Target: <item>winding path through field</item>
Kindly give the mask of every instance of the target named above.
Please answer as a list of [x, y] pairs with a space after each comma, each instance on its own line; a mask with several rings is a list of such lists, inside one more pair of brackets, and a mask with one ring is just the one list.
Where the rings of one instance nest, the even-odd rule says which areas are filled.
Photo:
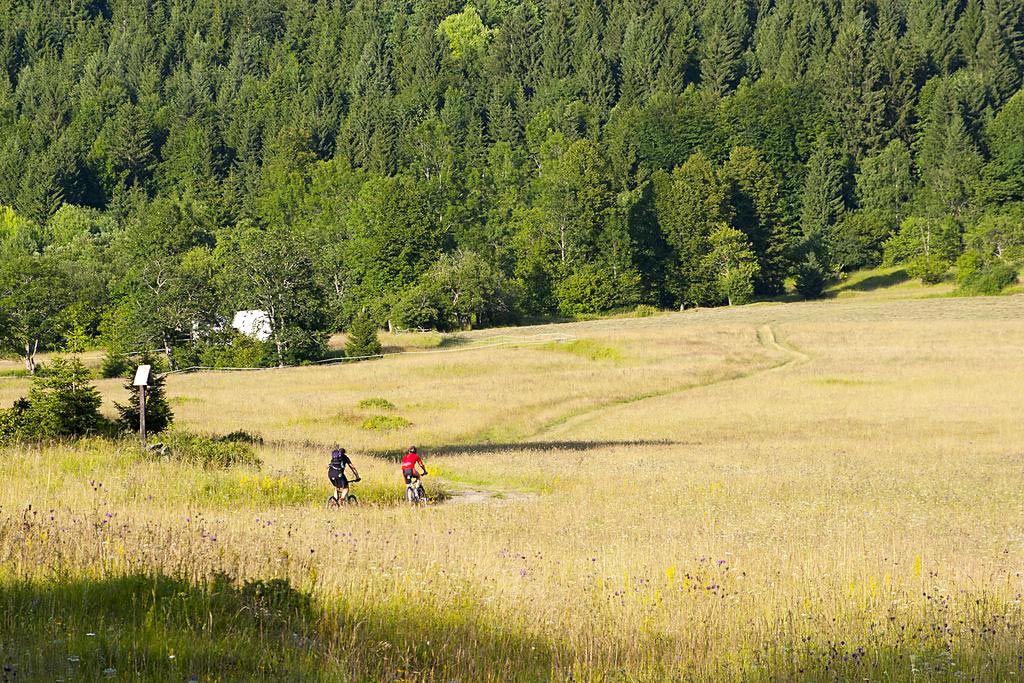
[[[540, 439], [545, 440], [562, 435], [590, 422], [606, 417], [611, 413], [650, 399], [663, 398], [685, 392], [756, 377], [807, 363], [812, 360], [811, 356], [789, 344], [778, 340], [771, 323], [765, 323], [756, 328], [756, 339], [761, 346], [782, 356], [782, 360], [766, 367], [719, 377], [703, 383], [690, 383], [639, 396], [616, 400], [598, 405], [583, 412], [561, 418], [545, 425], [539, 430], [522, 438], [524, 446], [531, 441]], [[477, 487], [466, 487], [453, 491], [449, 502], [453, 504], [490, 504], [514, 502], [530, 499], [535, 496], [519, 492], [491, 490]]]
[[528, 436], [529, 439], [548, 438], [562, 435], [580, 426], [619, 409], [650, 399], [661, 398], [685, 392], [759, 376], [769, 372], [777, 371], [811, 361], [811, 357], [805, 353], [784, 342], [779, 342], [770, 323], [766, 323], [757, 328], [756, 336], [759, 344], [765, 348], [783, 355], [785, 359], [768, 367], [722, 376], [703, 383], [689, 383], [640, 396], [616, 400], [596, 406], [584, 412], [569, 416], [547, 424], [538, 431]]

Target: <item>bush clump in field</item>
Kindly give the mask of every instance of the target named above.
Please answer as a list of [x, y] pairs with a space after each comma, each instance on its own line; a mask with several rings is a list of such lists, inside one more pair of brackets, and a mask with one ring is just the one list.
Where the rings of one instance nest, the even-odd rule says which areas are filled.
[[101, 401], [98, 391], [91, 384], [89, 370], [76, 358], [56, 358], [46, 372], [35, 376], [28, 397], [18, 400], [11, 409], [0, 411], [0, 445], [16, 441], [34, 442], [58, 439], [71, 439], [110, 431], [110, 424], [99, 412]]
[[275, 364], [274, 349], [270, 343], [238, 333], [232, 330], [214, 335], [188, 346], [175, 348], [176, 367], [245, 368], [271, 367]]
[[412, 425], [411, 422], [399, 416], [383, 415], [379, 415], [368, 418], [362, 422], [361, 428], [368, 431], [391, 431], [403, 429]]
[[394, 410], [396, 406], [393, 403], [386, 399], [381, 397], [375, 397], [362, 400], [358, 405], [360, 409], [371, 410], [378, 410], [389, 411]]
[[214, 438], [176, 429], [165, 432], [162, 453], [173, 460], [188, 464], [197, 465], [210, 469], [225, 469], [236, 466], [261, 467], [262, 463], [251, 444], [234, 440], [226, 440], [222, 438]]
[[243, 430], [235, 430], [219, 438], [220, 442], [245, 443], [255, 445], [261, 445], [265, 442], [260, 435]]
[[957, 280], [959, 293], [970, 295], [993, 295], [998, 294], [1004, 289], [1017, 281], [1018, 270], [1017, 266], [995, 257], [991, 257], [979, 251], [969, 250], [960, 257], [957, 262]]
[[1017, 281], [1019, 269], [1024, 260], [1024, 209], [1018, 209], [1008, 214], [986, 214], [975, 224], [969, 227], [965, 236], [967, 250], [956, 260], [958, 292], [964, 294], [996, 295]]
[[634, 309], [633, 317], [640, 318], [652, 317], [658, 314], [658, 309], [654, 306], [644, 304], [640, 304]]

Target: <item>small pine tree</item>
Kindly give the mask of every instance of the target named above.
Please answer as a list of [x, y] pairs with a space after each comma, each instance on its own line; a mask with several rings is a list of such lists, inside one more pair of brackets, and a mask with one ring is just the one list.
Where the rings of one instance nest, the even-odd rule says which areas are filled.
[[89, 370], [76, 358], [69, 359], [57, 358], [49, 366], [45, 375], [34, 377], [26, 408], [23, 412], [23, 436], [29, 440], [37, 440], [81, 437], [95, 433], [103, 428], [104, 420], [99, 412], [101, 397], [91, 383]]
[[[164, 386], [166, 379], [164, 375], [153, 375], [146, 390], [146, 428], [148, 433], [160, 433], [173, 423], [174, 416], [169, 403], [166, 398]], [[136, 431], [139, 427], [139, 388], [133, 385], [132, 381], [127, 381], [124, 386], [125, 390], [129, 393], [129, 401], [125, 404], [115, 403], [116, 407], [120, 414], [119, 423], [126, 431]]]
[[825, 273], [820, 261], [814, 251], [810, 251], [803, 263], [799, 264], [795, 276], [795, 288], [800, 295], [807, 299], [819, 298], [822, 294], [826, 283]]
[[350, 327], [348, 340], [345, 349], [346, 357], [355, 358], [378, 355], [382, 352], [382, 347], [378, 337], [378, 326], [370, 316], [363, 312], [355, 317]]

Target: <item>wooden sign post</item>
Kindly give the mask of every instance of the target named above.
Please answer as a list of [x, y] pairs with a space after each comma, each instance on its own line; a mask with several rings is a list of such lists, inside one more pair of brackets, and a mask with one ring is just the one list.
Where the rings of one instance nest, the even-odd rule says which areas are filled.
[[146, 447], [146, 423], [145, 419], [146, 411], [146, 389], [148, 385], [151, 368], [151, 365], [140, 365], [137, 370], [134, 380], [133, 385], [139, 387], [139, 432], [141, 445], [144, 450]]

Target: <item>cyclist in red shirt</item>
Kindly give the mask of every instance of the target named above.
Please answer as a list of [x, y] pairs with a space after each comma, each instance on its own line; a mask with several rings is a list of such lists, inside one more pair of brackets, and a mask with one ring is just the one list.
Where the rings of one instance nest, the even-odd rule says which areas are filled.
[[[408, 486], [414, 479], [419, 480], [421, 476], [426, 476], [428, 473], [422, 460], [418, 455], [416, 446], [411, 446], [402, 461], [401, 466], [405, 481]], [[416, 472], [417, 463], [422, 471], [422, 474]]]

